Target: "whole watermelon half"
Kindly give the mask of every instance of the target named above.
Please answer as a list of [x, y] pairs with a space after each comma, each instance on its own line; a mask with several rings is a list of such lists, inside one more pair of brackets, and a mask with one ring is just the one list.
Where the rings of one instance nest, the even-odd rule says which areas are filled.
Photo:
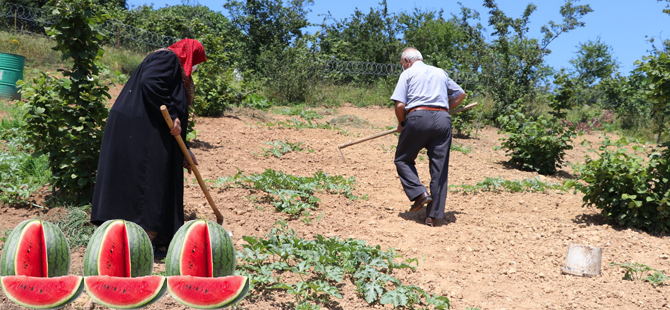
[[153, 250], [150, 239], [145, 231], [138, 225], [132, 222], [121, 220], [109, 220], [98, 227], [89, 241], [84, 258], [84, 276], [90, 276], [105, 275], [115, 277], [139, 277], [151, 275], [153, 268]]
[[166, 276], [170, 276], [185, 275], [199, 277], [221, 277], [233, 275], [235, 268], [235, 249], [231, 238], [229, 234], [222, 226], [215, 223], [204, 220], [193, 220], [184, 224], [177, 232], [171, 241], [165, 261], [166, 271]]
[[16, 226], [7, 238], [4, 247], [0, 261], [0, 275], [5, 276], [22, 275], [32, 277], [56, 277], [68, 275], [70, 267], [70, 252], [69, 245], [62, 231], [52, 223], [35, 219], [31, 219], [23, 222]]

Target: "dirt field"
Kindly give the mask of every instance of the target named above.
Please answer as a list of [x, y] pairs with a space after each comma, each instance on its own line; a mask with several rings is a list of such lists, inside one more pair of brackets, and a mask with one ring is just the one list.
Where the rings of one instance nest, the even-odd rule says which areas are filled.
[[[669, 286], [655, 287], [646, 282], [622, 280], [624, 270], [609, 263], [639, 262], [670, 274], [670, 238], [650, 235], [637, 230], [616, 228], [601, 222], [597, 209], [583, 207], [581, 194], [552, 193], [485, 193], [475, 194], [449, 193], [446, 218], [432, 228], [421, 223], [424, 212], [408, 213], [410, 203], [404, 194], [395, 170], [392, 147], [397, 143], [397, 136], [391, 135], [342, 149], [346, 162], [340, 158], [337, 145], [386, 130], [385, 126], [396, 124], [391, 108], [368, 108], [340, 107], [337, 111], [316, 109], [325, 115], [321, 122], [343, 115], [355, 115], [371, 124], [362, 128], [344, 127], [349, 135], [333, 130], [268, 128], [262, 125], [261, 114], [242, 111], [222, 118], [198, 118], [196, 127], [199, 133], [192, 149], [198, 159], [202, 176], [210, 180], [233, 175], [240, 169], [245, 174], [260, 173], [269, 168], [307, 177], [320, 169], [329, 174], [357, 178], [356, 196], [367, 194], [368, 199], [351, 201], [339, 195], [318, 194], [322, 201], [316, 214], [323, 214], [322, 218], [309, 225], [297, 219], [288, 223], [302, 238], [312, 238], [315, 234], [361, 239], [384, 248], [393, 247], [406, 258], [419, 258], [420, 264], [416, 271], [401, 271], [394, 275], [406, 284], [413, 284], [450, 298], [453, 310], [477, 307], [485, 309], [670, 309]], [[484, 128], [476, 138], [455, 138], [453, 143], [472, 148], [472, 153], [452, 152], [449, 175], [450, 184], [475, 184], [489, 177], [520, 180], [538, 175], [517, 170], [506, 164], [507, 159], [503, 150], [494, 150], [500, 143], [496, 129]], [[212, 187], [210, 191], [225, 218], [225, 226], [234, 232], [234, 241], [241, 248], [243, 235], [265, 235], [275, 221], [286, 217], [268, 206], [260, 210], [245, 198], [250, 191], [238, 188], [222, 190]], [[602, 248], [602, 276], [590, 278], [561, 274], [570, 242]], [[258, 156], [265, 142], [276, 140], [300, 142], [315, 151], [290, 153], [279, 158]], [[199, 187], [190, 175], [185, 195], [186, 208], [214, 220], [213, 215]], [[338, 309], [391, 309], [388, 305], [369, 306], [356, 293], [354, 284], [345, 278], [343, 299], [336, 301]], [[286, 309], [290, 297], [279, 292], [251, 301], [240, 302], [240, 309]], [[0, 230], [13, 227], [25, 219], [44, 214], [43, 210], [2, 207]], [[578, 143], [585, 139], [595, 142], [600, 138], [596, 133], [578, 138], [575, 149], [568, 152], [567, 161], [583, 162], [586, 149]], [[146, 309], [185, 309], [168, 295]], [[81, 274], [83, 248], [72, 255], [72, 273]], [[421, 157], [416, 164], [424, 184], [428, 184], [428, 160]], [[571, 175], [572, 169], [568, 167], [553, 177], [539, 177], [546, 182], [560, 182]], [[84, 294], [70, 309], [91, 309], [92, 305]], [[266, 120], [279, 121], [289, 117], [266, 113]], [[14, 308], [13, 304], [2, 295], [3, 309]], [[155, 270], [162, 270], [163, 264], [156, 264]]]

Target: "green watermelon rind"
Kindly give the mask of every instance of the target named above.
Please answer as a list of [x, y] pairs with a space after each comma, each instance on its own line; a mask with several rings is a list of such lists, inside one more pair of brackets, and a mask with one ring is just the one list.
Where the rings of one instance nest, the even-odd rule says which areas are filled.
[[247, 294], [249, 290], [250, 284], [250, 278], [244, 275], [245, 279], [245, 283], [239, 291], [232, 297], [228, 300], [224, 301], [219, 304], [213, 305], [198, 305], [192, 304], [183, 300], [176, 295], [171, 289], [168, 284], [168, 291], [173, 298], [180, 303], [186, 306], [198, 309], [221, 309], [232, 305], [237, 303], [243, 299]]
[[15, 263], [16, 261], [16, 250], [24, 228], [30, 223], [34, 221], [40, 221], [36, 219], [30, 219], [24, 221], [20, 223], [15, 227], [7, 238], [4, 245], [4, 249], [1, 257], [0, 258], [0, 275], [5, 276], [9, 276], [16, 275]]
[[[90, 239], [84, 258], [84, 276], [93, 276], [100, 275], [98, 262], [100, 261], [101, 242], [104, 240], [108, 227], [119, 221], [124, 222], [128, 238], [130, 255], [130, 273], [131, 277], [139, 277], [151, 275], [153, 268], [153, 250], [150, 239], [146, 232], [138, 225], [132, 222], [123, 220], [108, 220], [98, 227]], [[134, 247], [129, 245], [134, 243]]]
[[84, 290], [84, 284], [82, 276], [76, 276], [80, 278], [79, 285], [77, 289], [66, 299], [62, 301], [49, 305], [42, 305], [40, 306], [24, 303], [18, 300], [8, 292], [2, 284], [3, 293], [11, 300], [15, 303], [21, 306], [33, 309], [57, 309], [62, 307], [67, 304], [71, 303], [80, 297]]
[[235, 250], [234, 245], [229, 233], [220, 225], [207, 221], [210, 240], [213, 266], [213, 277], [221, 277], [233, 275], [235, 270], [236, 264]]
[[136, 244], [133, 246], [129, 247], [130, 253], [131, 273], [131, 277], [139, 277], [151, 275], [153, 270], [153, 258], [154, 256], [151, 241], [147, 233], [138, 225], [129, 221], [125, 221], [129, 244]]
[[69, 275], [70, 265], [70, 250], [68, 241], [62, 231], [52, 223], [36, 219], [29, 219], [18, 224], [10, 234], [6, 240], [3, 253], [0, 259], [0, 275], [5, 276], [16, 275], [17, 250], [19, 242], [22, 238], [26, 227], [35, 222], [39, 222], [42, 227], [47, 255], [47, 277], [57, 277]]
[[89, 289], [85, 284], [87, 294], [97, 303], [114, 309], [138, 309], [143, 308], [161, 299], [164, 295], [168, 289], [167, 286], [167, 281], [166, 277], [162, 277], [162, 284], [160, 289], [146, 300], [132, 305], [127, 305], [113, 304], [107, 303], [101, 300], [93, 293]]
[[42, 225], [44, 233], [47, 252], [47, 277], [56, 277], [68, 275], [70, 268], [70, 259], [71, 255], [70, 251], [69, 244], [63, 232], [56, 226], [50, 222], [42, 221]]
[[109, 220], [100, 225], [94, 232], [89, 241], [84, 257], [83, 268], [83, 272], [84, 276], [89, 276], [98, 275], [99, 273], [97, 264], [102, 241], [108, 226], [117, 221], [118, 220]]
[[168, 251], [166, 256], [165, 261], [166, 276], [172, 276], [181, 275], [180, 266], [180, 259], [183, 251], [184, 241], [188, 231], [190, 230], [192, 225], [203, 220], [192, 220], [182, 225], [173, 237], [168, 248]]

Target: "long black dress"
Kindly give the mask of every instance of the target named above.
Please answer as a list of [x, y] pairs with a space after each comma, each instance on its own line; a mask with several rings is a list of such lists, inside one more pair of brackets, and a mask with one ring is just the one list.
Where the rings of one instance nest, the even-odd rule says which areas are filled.
[[181, 68], [178, 57], [170, 50], [160, 50], [147, 56], [134, 72], [117, 99], [110, 112], [103, 137], [91, 213], [91, 222], [98, 225], [110, 219], [122, 219], [134, 222], [146, 230], [158, 233], [153, 245], [166, 247], [178, 229], [184, 224], [183, 205], [183, 155], [160, 110], [160, 105], [166, 105], [172, 118], [179, 118], [182, 126], [181, 135], [184, 140], [188, 122], [187, 97], [182, 80]]

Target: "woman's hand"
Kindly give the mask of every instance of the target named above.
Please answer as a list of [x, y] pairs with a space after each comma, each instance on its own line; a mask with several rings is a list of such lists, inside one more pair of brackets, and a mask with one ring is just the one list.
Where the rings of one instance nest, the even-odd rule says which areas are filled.
[[[184, 157], [183, 166], [183, 167], [187, 169], [189, 174], [191, 174], [192, 168], [189, 163], [186, 157]], [[198, 165], [198, 162], [195, 156], [191, 151], [192, 150], [188, 150], [189, 155], [190, 155], [192, 160], [195, 165]]]
[[181, 131], [181, 123], [178, 117], [173, 120], [173, 126], [170, 132], [172, 135], [176, 136], [180, 135]]

